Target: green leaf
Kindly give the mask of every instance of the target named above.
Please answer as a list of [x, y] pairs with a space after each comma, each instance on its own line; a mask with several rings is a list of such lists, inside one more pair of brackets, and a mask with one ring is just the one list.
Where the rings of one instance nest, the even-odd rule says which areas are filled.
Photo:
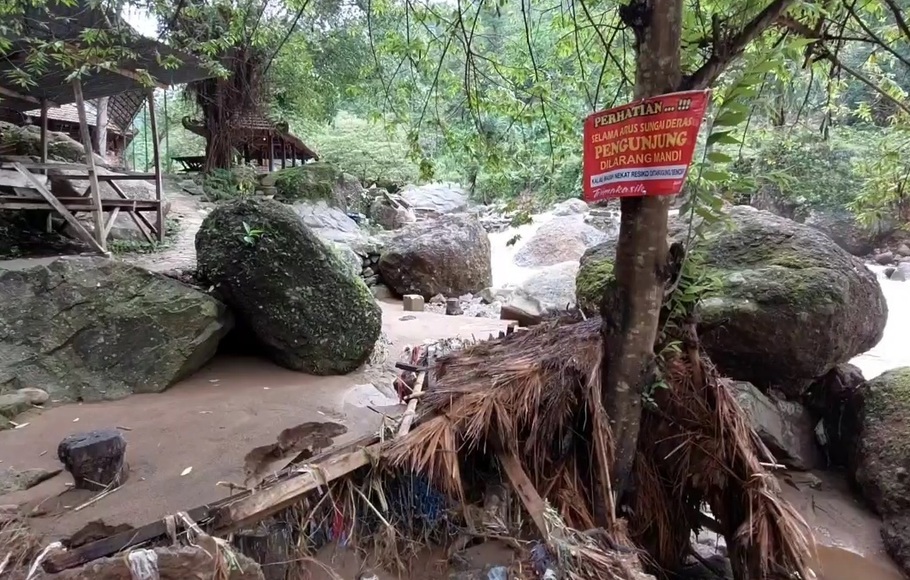
[[733, 161], [732, 157], [724, 153], [716, 151], [713, 151], [707, 154], [707, 159], [715, 163], [728, 163]]
[[740, 145], [740, 140], [733, 136], [733, 131], [720, 131], [710, 134], [707, 140], [707, 146], [711, 146], [717, 144]]
[[743, 122], [748, 118], [748, 111], [740, 110], [736, 111], [723, 112], [718, 117], [714, 119], [714, 126], [729, 127], [737, 126]]
[[723, 182], [729, 178], [729, 174], [727, 172], [715, 171], [711, 170], [707, 170], [701, 173], [701, 178], [707, 181], [718, 182]]

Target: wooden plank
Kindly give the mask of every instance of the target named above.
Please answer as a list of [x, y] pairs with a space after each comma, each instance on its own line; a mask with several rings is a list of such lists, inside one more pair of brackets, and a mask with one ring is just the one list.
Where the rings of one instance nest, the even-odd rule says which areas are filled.
[[138, 180], [145, 181], [151, 181], [155, 179], [155, 175], [152, 173], [136, 173], [134, 174], [100, 174], [97, 176], [99, 181], [105, 182], [120, 181], [134, 181]]
[[518, 495], [539, 531], [543, 540], [547, 541], [549, 537], [544, 515], [546, 506], [536, 489], [515, 455], [510, 452], [502, 450], [497, 454], [504, 471], [512, 487]]
[[[153, 200], [111, 199], [102, 199], [101, 203], [103, 211], [110, 211], [115, 208], [138, 212], [145, 211], [150, 212], [156, 210], [157, 202]], [[71, 211], [90, 211], [94, 209], [91, 199], [83, 197], [58, 197], [57, 200], [65, 207]], [[0, 202], [16, 202], [26, 204], [30, 207], [34, 205], [47, 209], [47, 203], [42, 197], [7, 196], [0, 196]], [[35, 188], [29, 186], [28, 192], [34, 192]], [[44, 176], [32, 174], [36, 179]]]
[[109, 214], [107, 218], [106, 222], [104, 226], [104, 235], [106, 239], [109, 235], [111, 230], [120, 212], [121, 208], [115, 207]]
[[332, 481], [370, 464], [372, 456], [378, 456], [382, 444], [377, 443], [363, 449], [358, 449], [330, 458], [323, 462], [309, 464], [311, 469], [293, 478], [278, 483], [221, 508], [215, 515], [214, 525], [215, 533], [219, 535], [229, 533], [250, 524], [255, 523], [292, 505], [308, 493]]
[[161, 171], [160, 147], [158, 139], [154, 93], [153, 91], [149, 91], [147, 96], [148, 102], [148, 106], [150, 130], [152, 137], [154, 168], [156, 199], [159, 203], [156, 213], [156, 223], [154, 231], [157, 235], [158, 242], [163, 242], [165, 233], [164, 220], [164, 209], [162, 203], [163, 185]]
[[100, 247], [105, 251], [106, 241], [101, 204], [100, 189], [97, 177], [97, 173], [94, 163], [94, 157], [82, 90], [81, 80], [77, 78], [73, 82], [73, 86], [80, 123], [80, 132], [83, 143], [85, 157], [93, 202], [95, 208], [92, 213], [96, 239]]
[[37, 190], [44, 199], [49, 204], [73, 227], [77, 234], [92, 246], [97, 251], [103, 254], [106, 253], [104, 249], [97, 241], [61, 202], [42, 184], [37, 179], [32, 173], [17, 163], [12, 164], [30, 181], [33, 188]]
[[[87, 171], [87, 167], [85, 164], [73, 163], [45, 163], [21, 161], [9, 161], [5, 162], [0, 162], [0, 168], [9, 169], [14, 169], [13, 165], [18, 164], [24, 168], [41, 170], [46, 169], [52, 169], [75, 170]], [[80, 176], [72, 176], [73, 179], [78, 179]]]
[[409, 401], [401, 420], [397, 434], [398, 437], [402, 437], [408, 433], [416, 417], [416, 408], [420, 395], [423, 391], [427, 373], [425, 371], [421, 371], [416, 378], [414, 387], [410, 396], [412, 397]]
[[[152, 235], [155, 233], [154, 226], [141, 214], [135, 211], [130, 211], [129, 214], [131, 218], [148, 242], [153, 243]], [[110, 181], [109, 185], [115, 192], [119, 196], [125, 200], [130, 199], [115, 181]], [[147, 229], [147, 230], [143, 227], [143, 223]], [[158, 203], [160, 207], [160, 199]]]
[[[122, 532], [68, 551], [53, 553], [45, 558], [42, 562], [42, 566], [45, 572], [53, 574], [83, 565], [94, 560], [112, 555], [130, 547], [145, 543], [167, 534], [167, 523], [162, 519], [139, 528]], [[219, 504], [214, 504], [210, 506], [202, 506], [189, 511], [188, 516], [196, 522], [207, 520], [217, 508]]]
[[[38, 105], [42, 105], [42, 100], [32, 96], [26, 95], [5, 87], [0, 86], [0, 95], [10, 98]], [[50, 107], [56, 107], [60, 106], [53, 102], [45, 100], [46, 105]]]

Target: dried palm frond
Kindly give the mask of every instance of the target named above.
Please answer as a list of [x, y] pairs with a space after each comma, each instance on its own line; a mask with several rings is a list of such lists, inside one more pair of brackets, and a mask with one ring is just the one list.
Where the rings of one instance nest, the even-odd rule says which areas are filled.
[[[600, 525], [615, 542], [626, 537], [615, 517], [609, 472], [612, 461], [611, 434], [601, 399], [600, 379], [602, 350], [599, 318], [572, 324], [553, 323], [474, 345], [438, 358], [435, 369], [436, 382], [420, 403], [431, 416], [406, 437], [390, 443], [386, 453], [394, 465], [408, 467], [425, 474], [441, 488], [462, 502], [468, 495], [464, 475], [474, 472], [479, 461], [489, 461], [495, 449], [506, 447], [521, 461], [536, 489], [563, 521], [565, 529], [588, 529]], [[780, 498], [774, 481], [761, 464], [770, 458], [724, 380], [706, 357], [695, 350], [678, 354], [664, 366], [664, 377], [669, 387], [655, 394], [655, 404], [644, 411], [632, 504], [634, 527], [630, 534], [659, 568], [671, 569], [683, 563], [689, 551], [690, 532], [700, 527], [699, 510], [706, 504], [719, 519], [733, 554], [753, 571], [789, 569], [809, 578], [811, 535], [797, 513]]]
[[2, 512], [0, 516], [0, 573], [5, 572], [9, 573], [24, 566], [36, 557], [41, 548], [41, 538], [31, 530], [25, 517], [17, 513], [10, 513]]

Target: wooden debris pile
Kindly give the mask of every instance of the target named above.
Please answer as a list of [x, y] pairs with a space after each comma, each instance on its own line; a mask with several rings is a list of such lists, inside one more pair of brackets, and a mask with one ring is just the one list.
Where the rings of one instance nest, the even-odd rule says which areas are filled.
[[[508, 538], [522, 548], [533, 577], [557, 570], [561, 579], [601, 578], [636, 580], [679, 568], [690, 554], [689, 537], [705, 523], [704, 506], [718, 518], [710, 524], [725, 537], [738, 578], [810, 577], [811, 536], [803, 521], [779, 496], [775, 480], [761, 464], [772, 459], [755, 436], [725, 382], [697, 349], [679, 352], [666, 362], [665, 388], [655, 390], [644, 414], [633, 492], [623, 507], [635, 515], [627, 522], [618, 516], [610, 483], [612, 437], [601, 397], [601, 354], [600, 319], [572, 323], [555, 322], [459, 348], [419, 347], [409, 352], [396, 388], [408, 406], [395, 430], [365, 438], [294, 465], [258, 488], [188, 513], [204, 532], [225, 537], [279, 520], [290, 531], [286, 541], [305, 554], [328, 542], [370, 551], [382, 563], [405, 567], [408, 554], [429, 543], [461, 548], [477, 537]], [[152, 545], [168, 536], [164, 521], [49, 557], [43, 565], [51, 573], [145, 544]]]

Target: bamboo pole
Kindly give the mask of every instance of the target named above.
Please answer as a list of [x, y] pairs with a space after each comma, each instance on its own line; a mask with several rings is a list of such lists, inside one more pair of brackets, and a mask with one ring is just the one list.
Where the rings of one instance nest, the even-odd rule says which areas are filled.
[[155, 187], [156, 199], [158, 203], [156, 211], [156, 234], [159, 242], [163, 242], [165, 233], [164, 222], [164, 210], [162, 196], [163, 185], [162, 181], [160, 153], [157, 130], [154, 91], [148, 91], [149, 126], [152, 136], [152, 142], [154, 162]]
[[100, 248], [106, 252], [106, 241], [99, 185], [94, 161], [94, 157], [82, 89], [81, 80], [77, 78], [73, 82], [74, 93], [80, 124], [80, 132], [83, 143], [93, 207], [92, 211], [94, 230], [94, 236]]

